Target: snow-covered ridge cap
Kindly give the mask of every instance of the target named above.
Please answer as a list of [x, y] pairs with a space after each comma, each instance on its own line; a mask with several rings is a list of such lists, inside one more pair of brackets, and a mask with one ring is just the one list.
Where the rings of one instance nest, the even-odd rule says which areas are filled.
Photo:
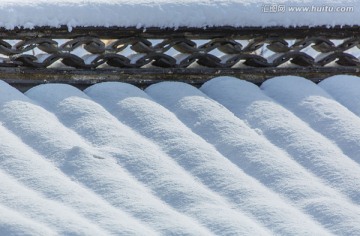
[[56, 0], [50, 1], [40, 0], [36, 1], [24, 0], [1, 0], [0, 5], [0, 27], [13, 30], [15, 27], [32, 28], [39, 26], [59, 27], [66, 24], [70, 31], [73, 27], [82, 26], [97, 26], [106, 27], [113, 26], [142, 28], [151, 27], [167, 27], [176, 28], [184, 26], [193, 27], [232, 26], [236, 27], [249, 26], [259, 26], [263, 27], [274, 26], [314, 26], [325, 25], [329, 26], [342, 25], [356, 25], [359, 21], [360, 3], [354, 0], [347, 1], [340, 3], [332, 0], [312, 1], [293, 0], [293, 1], [284, 0], [276, 4], [258, 0], [203, 0], [199, 1], [191, 0], [181, 0], [177, 1], [169, 0], [136, 0], [132, 1], [118, 0]]

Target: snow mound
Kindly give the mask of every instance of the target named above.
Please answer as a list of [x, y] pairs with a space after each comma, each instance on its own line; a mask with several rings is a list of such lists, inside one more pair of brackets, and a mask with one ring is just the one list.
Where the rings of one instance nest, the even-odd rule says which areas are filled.
[[274, 78], [259, 86], [231, 77], [218, 77], [204, 84], [200, 89], [178, 82], [164, 82], [150, 86], [144, 91], [131, 85], [117, 82], [100, 83], [82, 91], [68, 85], [56, 84], [39, 85], [24, 94], [0, 81], [0, 212], [0, 235], [225, 235], [360, 235], [360, 162], [357, 154], [360, 149], [359, 78], [347, 76], [332, 77], [317, 85], [303, 78], [287, 76]]

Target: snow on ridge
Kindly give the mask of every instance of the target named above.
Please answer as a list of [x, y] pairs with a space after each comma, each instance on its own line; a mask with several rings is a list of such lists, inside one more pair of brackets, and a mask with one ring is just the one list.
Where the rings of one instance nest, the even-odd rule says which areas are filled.
[[[8, 217], [0, 217], [0, 234], [14, 235], [26, 232], [30, 235], [85, 234], [113, 235], [125, 230], [134, 235], [182, 234], [195, 235], [255, 234], [264, 235], [337, 235], [360, 234], [360, 222], [359, 192], [360, 166], [355, 152], [360, 142], [348, 122], [357, 125], [359, 95], [355, 92], [360, 88], [359, 77], [340, 76], [327, 79], [317, 85], [302, 78], [282, 77], [269, 80], [260, 87], [234, 78], [222, 77], [211, 80], [198, 89], [184, 83], [168, 82], [153, 85], [144, 91], [128, 84], [111, 82], [94, 85], [83, 92], [69, 85], [49, 84], [35, 87], [24, 94], [0, 81], [0, 208]], [[354, 100], [345, 97], [340, 93], [348, 93]]]
[[[130, 129], [108, 113], [103, 107], [88, 98], [88, 99], [77, 98], [76, 95], [66, 98], [58, 100], [52, 96], [32, 95], [37, 93], [32, 90], [28, 96], [39, 100], [40, 104], [53, 103], [55, 100], [56, 106], [52, 108], [55, 113], [64, 124], [74, 130], [93, 145], [103, 149], [110, 146], [112, 147], [111, 154], [117, 161], [122, 166], [133, 176], [148, 187], [153, 192], [166, 203], [178, 211], [194, 218], [203, 225], [216, 234], [233, 234], [250, 235], [254, 233], [261, 235], [268, 235], [269, 232], [252, 219], [242, 212], [238, 211], [228, 202], [216, 193], [206, 187], [160, 150], [160, 148]], [[55, 85], [42, 86], [47, 87], [53, 91], [53, 93], [57, 93], [62, 89], [57, 89]], [[77, 91], [79, 95], [82, 93]]]
[[83, 234], [88, 234], [95, 233], [98, 235], [105, 235], [110, 234], [98, 226], [82, 217], [72, 209], [58, 202], [44, 198], [38, 192], [26, 187], [13, 178], [2, 171], [0, 171], [0, 176], [2, 180], [0, 186], [1, 200], [0, 198], [1, 203], [6, 205], [21, 213], [27, 217], [34, 219], [49, 226], [60, 234], [71, 235], [76, 233]]
[[1, 234], [6, 235], [32, 235], [47, 236], [58, 235], [51, 228], [43, 224], [37, 222], [32, 219], [26, 217], [22, 214], [11, 209], [7, 207], [0, 205], [0, 230]]
[[[1, 142], [1, 168], [7, 169], [7, 174], [18, 180], [27, 187], [39, 193], [45, 198], [57, 203], [61, 202], [62, 208], [69, 208], [81, 216], [81, 220], [91, 220], [94, 228], [82, 226], [73, 219], [74, 224], [79, 224], [78, 231], [84, 230], [83, 234], [91, 234], [96, 232], [96, 227], [104, 227], [108, 232], [103, 232], [99, 231], [99, 235], [118, 234], [122, 232], [135, 233], [145, 232], [151, 235], [156, 235], [154, 231], [141, 224], [137, 219], [119, 209], [112, 208], [109, 203], [82, 187], [86, 182], [79, 180], [80, 186], [73, 180], [77, 177], [73, 172], [77, 168], [70, 165], [77, 155], [67, 155], [75, 148], [86, 147], [86, 144], [82, 144], [80, 139], [76, 137], [64, 127], [59, 127], [53, 115], [45, 111], [34, 104], [25, 95], [5, 84], [0, 84], [1, 90], [5, 90], [12, 91], [12, 97], [20, 98], [9, 102], [7, 99], [0, 96], [0, 112], [7, 115], [2, 116], [1, 139], [8, 142]], [[66, 217], [68, 213], [57, 210], [50, 210], [57, 217]], [[57, 231], [65, 229], [70, 222], [59, 224]], [[36, 138], [36, 129], [41, 129], [45, 131], [40, 137]], [[36, 147], [43, 149], [39, 152], [40, 156], [35, 152], [38, 150], [31, 145], [35, 141]], [[52, 152], [50, 144], [57, 145], [58, 149]], [[25, 207], [23, 208], [35, 214], [35, 209], [28, 209]], [[46, 206], [42, 208], [38, 207], [45, 212], [49, 211]], [[68, 136], [67, 143], [59, 142]], [[58, 221], [48, 217], [50, 221], [54, 224]], [[38, 200], [39, 204], [46, 204], [46, 202]], [[73, 234], [70, 230], [62, 233]], [[13, 136], [12, 132], [22, 139]], [[24, 193], [24, 199], [29, 194]], [[38, 216], [47, 216], [43, 213]], [[66, 150], [66, 145], [71, 146]], [[22, 197], [14, 199], [22, 200]], [[29, 146], [36, 150], [29, 149]], [[27, 122], [33, 118], [32, 122]], [[44, 153], [48, 155], [40, 155]]]
[[[230, 160], [241, 168], [248, 174], [256, 178], [266, 186], [289, 200], [296, 206], [312, 217], [335, 234], [348, 234], [354, 232], [360, 232], [358, 226], [351, 223], [354, 217], [359, 218], [360, 209], [357, 205], [352, 203], [345, 197], [339, 195], [337, 191], [333, 191], [319, 179], [315, 177], [287, 155], [275, 147], [265, 139], [247, 126], [221, 105], [208, 98], [197, 89], [187, 84], [164, 82], [148, 87], [146, 90], [155, 100], [176, 114], [178, 118], [195, 132], [217, 148], [217, 150]], [[322, 189], [321, 193], [318, 189]], [[343, 212], [347, 212], [344, 216]]]
[[[165, 152], [175, 160], [189, 172], [215, 191], [218, 192], [235, 204], [238, 209], [247, 213], [271, 230], [276, 234], [290, 234], [294, 232], [301, 234], [327, 234], [317, 225], [312, 223], [306, 215], [292, 207], [290, 203], [281, 198], [278, 198], [273, 192], [268, 190], [256, 180], [248, 176], [223, 156], [217, 152], [215, 148], [193, 132], [187, 127], [171, 112], [154, 101], [143, 91], [138, 88], [124, 84], [118, 83], [105, 83], [93, 86], [85, 91], [90, 97], [101, 104], [120, 120], [159, 145]], [[306, 227], [299, 226], [297, 222], [301, 218], [303, 223], [309, 225]], [[270, 205], [265, 199], [273, 199]], [[273, 218], [273, 214], [279, 215], [279, 218]], [[179, 92], [184, 90], [178, 89]]]
[[[0, 8], [0, 26], [10, 30], [16, 27], [32, 28], [36, 26], [45, 26], [58, 27], [64, 25], [71, 29], [78, 26], [115, 26], [145, 28], [150, 27], [168, 27], [177, 28], [183, 26], [193, 27], [230, 26], [312, 26], [325, 25], [329, 26], [340, 25], [357, 25], [359, 18], [360, 4], [354, 0], [340, 2], [333, 0], [312, 1], [288, 0], [277, 1], [276, 7], [281, 6], [279, 12], [270, 12], [272, 3], [256, 0], [203, 0], [199, 1], [189, 0], [182, 0], [178, 1], [168, 0], [155, 1], [151, 0], [137, 0], [133, 1], [117, 0], [89, 0], [85, 1], [65, 0], [56, 0], [50, 1], [40, 0], [36, 1], [28, 0], [2, 0]], [[294, 10], [294, 7], [319, 7], [312, 10]], [[335, 7], [352, 7], [352, 11], [342, 12]], [[320, 7], [328, 7], [322, 11]], [[254, 18], [254, 14], [261, 17]]]
[[[125, 227], [121, 227], [122, 223], [119, 223], [119, 220], [128, 221], [128, 224], [131, 224], [131, 217], [115, 209], [108, 203], [81, 185], [74, 182], [45, 158], [35, 154], [30, 148], [26, 148], [17, 137], [13, 135], [3, 127], [0, 127], [0, 136], [2, 140], [6, 139], [11, 145], [3, 143], [0, 144], [0, 162], [3, 169], [6, 169], [8, 174], [18, 179], [29, 188], [41, 193], [44, 197], [55, 200], [74, 209], [85, 218], [88, 218], [96, 224], [101, 224], [101, 227], [114, 234], [119, 234], [125, 232]], [[11, 158], [3, 158], [7, 155], [11, 156]], [[135, 224], [134, 229], [141, 226]], [[23, 148], [16, 148], [23, 145]], [[142, 230], [137, 231], [142, 233]]]
[[[358, 174], [360, 171], [360, 166], [343, 153], [339, 147], [333, 144], [333, 142], [311, 128], [308, 124], [297, 117], [290, 111], [281, 106], [261, 91], [259, 87], [249, 82], [239, 80], [235, 78], [227, 77], [219, 77], [204, 84], [201, 89], [205, 93], [225, 106], [238, 117], [246, 121], [253, 129], [260, 130], [262, 134], [274, 144], [279, 147], [287, 151], [293, 158], [304, 166], [313, 173], [326, 181], [328, 184], [341, 191], [355, 202], [360, 204], [360, 177]], [[331, 79], [324, 80], [324, 83]]]
[[360, 98], [359, 94], [360, 88], [360, 82], [359, 77], [355, 76], [345, 75], [339, 75], [330, 77], [323, 81], [318, 84], [323, 89], [328, 93], [340, 103], [351, 111], [358, 116], [360, 116]]
[[[117, 208], [124, 209], [143, 222], [151, 226], [160, 232], [171, 234], [177, 232], [181, 232], [185, 234], [192, 232], [201, 235], [211, 235], [211, 233], [192, 219], [181, 214], [175, 211], [161, 201], [131, 176], [131, 174], [116, 164], [116, 161], [107, 154], [108, 150], [105, 149], [97, 151], [90, 147], [81, 139], [77, 140], [77, 135], [68, 133], [66, 136], [60, 136], [56, 143], [46, 144], [47, 148], [39, 147], [38, 143], [44, 143], [52, 136], [43, 128], [42, 121], [37, 120], [33, 124], [33, 128], [30, 132], [32, 133], [34, 138], [28, 141], [28, 144], [50, 159], [69, 159], [62, 162], [64, 167], [62, 170], [73, 178], [85, 185]], [[39, 86], [27, 92], [27, 95], [31, 97], [35, 100], [48, 97], [53, 97], [53, 105], [47, 108], [51, 110], [55, 109], [55, 104], [57, 100], [61, 101], [63, 97], [67, 97], [66, 94], [72, 94], [71, 98], [78, 99], [87, 96], [78, 92], [75, 88], [64, 85], [49, 85], [47, 86]], [[49, 120], [45, 122], [53, 126], [60, 125], [59, 121]], [[40, 109], [33, 106], [32, 110], [39, 114], [46, 112]], [[66, 127], [63, 126], [58, 128], [57, 133], [65, 133]], [[23, 135], [24, 131], [21, 128], [16, 131], [19, 136]], [[8, 120], [8, 126], [13, 122], [20, 122]], [[8, 114], [7, 118], [11, 118], [11, 113], [9, 110]], [[72, 140], [72, 144], [67, 142], [68, 139]], [[56, 92], [52, 92], [52, 86]], [[57, 92], [60, 96], [55, 96]], [[68, 92], [63, 93], [64, 89]]]
[[261, 87], [266, 94], [281, 104], [310, 125], [315, 130], [331, 140], [339, 146], [345, 154], [360, 164], [359, 149], [360, 151], [360, 118], [338, 102], [319, 86], [312, 82], [296, 76], [281, 76], [268, 81], [264, 82]]

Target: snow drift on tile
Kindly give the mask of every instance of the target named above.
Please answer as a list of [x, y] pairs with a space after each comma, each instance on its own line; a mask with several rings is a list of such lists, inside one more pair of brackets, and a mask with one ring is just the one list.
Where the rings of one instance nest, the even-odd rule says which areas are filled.
[[[139, 132], [159, 145], [167, 154], [173, 158], [184, 168], [195, 176], [205, 184], [215, 191], [219, 193], [235, 204], [239, 210], [246, 212], [251, 215], [268, 228], [272, 229], [273, 233], [282, 234], [289, 234], [295, 231], [303, 234], [310, 233], [323, 233], [319, 227], [310, 222], [308, 217], [301, 212], [293, 208], [290, 204], [262, 186], [257, 180], [250, 177], [220, 154], [215, 148], [200, 137], [195, 134], [175, 117], [174, 114], [155, 102], [141, 90], [133, 86], [117, 83], [104, 83], [92, 87], [86, 90], [86, 93], [109, 110], [114, 115], [120, 120]], [[307, 228], [298, 225], [299, 218], [305, 224], [309, 224]], [[272, 199], [270, 205], [266, 199]], [[274, 218], [274, 214], [279, 216]]]
[[[66, 126], [71, 128], [81, 135], [85, 140], [103, 150], [109, 149], [109, 154], [135, 178], [147, 186], [160, 198], [167, 204], [184, 214], [191, 216], [217, 234], [243, 234], [250, 235], [252, 231], [261, 234], [268, 234], [265, 229], [241, 212], [232, 209], [232, 205], [220, 196], [201, 184], [191, 175], [164, 153], [154, 144], [114, 118], [103, 108], [85, 96], [81, 91], [67, 88], [67, 94], [61, 92], [61, 86], [47, 85], [32, 89], [27, 95], [38, 101], [45, 107], [53, 111]], [[41, 92], [46, 89], [47, 93]]]
[[[38, 86], [30, 90], [24, 95], [4, 82], [0, 82], [0, 179], [0, 235], [119, 235], [125, 232], [130, 235], [167, 235], [175, 234], [198, 235], [333, 235], [360, 234], [360, 194], [359, 190], [360, 166], [355, 152], [360, 144], [357, 133], [358, 120], [356, 87], [360, 88], [354, 78], [347, 78], [354, 88], [343, 86], [339, 89], [354, 96], [353, 103], [333, 88], [339, 85], [341, 77], [326, 80], [318, 86], [300, 78], [287, 77], [269, 80], [261, 87], [233, 78], [225, 77], [211, 80], [199, 89], [182, 83], [162, 83], [151, 86], [143, 91], [131, 85], [120, 83], [104, 83], [92, 86], [83, 92], [68, 85], [51, 84]], [[295, 86], [304, 88], [302, 94], [296, 93]]]

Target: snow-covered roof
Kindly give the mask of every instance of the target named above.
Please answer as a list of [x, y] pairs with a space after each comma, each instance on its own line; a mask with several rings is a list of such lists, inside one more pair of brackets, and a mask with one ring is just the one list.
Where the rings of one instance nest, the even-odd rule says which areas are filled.
[[164, 82], [150, 86], [144, 91], [128, 84], [111, 82], [94, 85], [83, 92], [69, 85], [51, 84], [37, 86], [24, 94], [4, 83], [0, 82], [0, 235], [125, 235], [189, 234], [194, 235], [360, 235], [360, 162], [358, 154], [360, 147], [360, 81], [357, 77], [337, 76], [325, 80], [318, 85], [299, 77], [286, 76], [268, 80], [260, 88], [251, 83], [228, 77], [218, 77], [204, 84], [200, 89], [178, 82]]
[[9, 29], [16, 27], [32, 28], [36, 26], [47, 26], [58, 27], [65, 24], [70, 28], [78, 26], [115, 26], [144, 28], [149, 27], [178, 27], [185, 26], [189, 27], [234, 26], [314, 26], [325, 25], [329, 26], [340, 25], [355, 25], [359, 23], [360, 3], [355, 0], [342, 1], [328, 0], [317, 1], [313, 0], [282, 0], [275, 3], [270, 1], [250, 0], [177, 0], [136, 0], [132, 1], [118, 0], [50, 0], [2, 0], [0, 6], [0, 26]]

